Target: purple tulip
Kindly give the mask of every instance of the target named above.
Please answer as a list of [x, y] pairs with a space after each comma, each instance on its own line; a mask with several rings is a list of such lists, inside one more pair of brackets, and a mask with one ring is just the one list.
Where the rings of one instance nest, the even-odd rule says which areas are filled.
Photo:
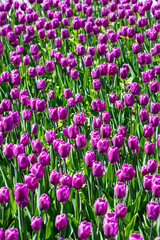
[[90, 234], [91, 230], [91, 223], [86, 221], [84, 221], [80, 223], [78, 227], [78, 237], [83, 240], [88, 238]]
[[93, 206], [95, 211], [95, 214], [100, 217], [105, 215], [107, 211], [108, 206], [108, 202], [104, 199], [100, 198], [98, 198], [95, 202]]

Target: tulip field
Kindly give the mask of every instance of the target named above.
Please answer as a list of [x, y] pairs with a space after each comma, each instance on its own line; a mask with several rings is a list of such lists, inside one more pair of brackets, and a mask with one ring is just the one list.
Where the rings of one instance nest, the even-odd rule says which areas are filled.
[[0, 240], [86, 240], [160, 240], [160, 113], [160, 0], [155, 1], [151, 0], [140, 1], [136, 0], [32, 0], [24, 1], [7, 0], [0, 4]]

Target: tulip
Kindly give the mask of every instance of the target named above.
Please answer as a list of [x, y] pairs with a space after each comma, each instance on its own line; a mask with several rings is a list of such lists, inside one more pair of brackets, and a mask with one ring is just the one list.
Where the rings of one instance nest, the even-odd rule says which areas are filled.
[[143, 238], [140, 234], [134, 233], [133, 233], [129, 236], [129, 240], [143, 240]]
[[67, 224], [67, 218], [66, 214], [62, 213], [64, 214], [57, 215], [55, 219], [55, 226], [60, 232], [60, 237], [61, 235], [61, 231], [62, 231], [66, 228]]
[[117, 182], [114, 187], [114, 192], [117, 198], [119, 199], [123, 199], [126, 195], [126, 185], [125, 184], [121, 182]]
[[153, 222], [157, 220], [159, 216], [160, 211], [160, 207], [158, 203], [153, 201], [154, 202], [150, 202], [146, 205], [147, 215], [147, 216], [152, 222], [150, 234], [150, 240], [152, 239], [153, 226]]
[[16, 229], [12, 228], [9, 228], [11, 229], [7, 229], [5, 232], [5, 239], [8, 240], [13, 240], [11, 239], [17, 240], [18, 238], [18, 229], [14, 228]]
[[70, 194], [70, 188], [68, 186], [64, 186], [62, 185], [58, 187], [57, 186], [56, 196], [59, 202], [63, 202], [61, 203], [67, 202]]
[[31, 220], [31, 226], [34, 231], [39, 231], [42, 227], [42, 218], [41, 217], [37, 217], [33, 216]]
[[78, 227], [78, 237], [83, 240], [88, 238], [90, 234], [91, 230], [91, 223], [86, 221], [84, 221], [80, 223]]

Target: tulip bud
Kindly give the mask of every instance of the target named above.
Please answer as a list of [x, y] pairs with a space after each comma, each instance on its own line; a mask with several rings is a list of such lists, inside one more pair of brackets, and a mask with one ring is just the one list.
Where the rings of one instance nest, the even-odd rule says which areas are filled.
[[109, 161], [110, 162], [113, 164], [117, 162], [118, 162], [119, 158], [119, 151], [117, 147], [113, 146], [109, 148], [107, 152], [107, 158]]
[[104, 199], [100, 198], [98, 198], [95, 202], [93, 206], [95, 211], [96, 215], [100, 217], [105, 215], [107, 211], [108, 206], [108, 202]]
[[77, 173], [78, 174], [74, 174], [73, 177], [72, 181], [72, 185], [76, 190], [80, 190], [84, 184], [85, 183], [85, 179], [83, 174]]
[[122, 203], [117, 205], [116, 204], [115, 210], [117, 218], [121, 218], [121, 219], [125, 217], [127, 212], [127, 207]]
[[83, 221], [83, 223], [82, 221], [78, 227], [78, 237], [83, 240], [83, 239], [87, 239], [89, 237], [91, 230], [91, 223], [86, 221]]
[[121, 182], [117, 182], [114, 187], [114, 193], [118, 199], [123, 199], [126, 195], [126, 185], [125, 184]]
[[102, 176], [104, 172], [104, 168], [102, 163], [100, 162], [94, 161], [92, 167], [92, 171], [94, 176], [97, 177], [101, 177]]
[[67, 202], [70, 194], [70, 188], [68, 186], [64, 186], [60, 185], [62, 186], [57, 187], [56, 192], [56, 196], [59, 202], [63, 202], [61, 203]]
[[60, 231], [64, 230], [66, 228], [67, 224], [67, 218], [66, 214], [62, 213], [64, 214], [57, 215], [55, 219], [55, 227]]
[[50, 199], [48, 195], [46, 194], [42, 194], [39, 199], [39, 205], [40, 209], [45, 210], [45, 211], [49, 209], [50, 205]]
[[149, 202], [146, 207], [147, 212], [147, 216], [150, 220], [155, 221], [156, 221], [159, 216], [160, 211], [160, 207], [158, 203], [153, 201], [151, 202]]
[[42, 227], [42, 218], [41, 217], [37, 217], [33, 216], [31, 222], [31, 226], [34, 231], [39, 231]]
[[10, 192], [8, 188], [6, 187], [1, 187], [0, 190], [0, 202], [1, 204], [5, 204], [9, 202], [10, 198]]
[[72, 177], [71, 176], [67, 174], [63, 174], [60, 180], [61, 185], [64, 186], [68, 186], [70, 189], [72, 186]]

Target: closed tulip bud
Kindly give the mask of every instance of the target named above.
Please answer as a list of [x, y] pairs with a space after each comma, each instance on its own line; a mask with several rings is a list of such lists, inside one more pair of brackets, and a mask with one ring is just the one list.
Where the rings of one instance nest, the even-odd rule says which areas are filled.
[[37, 76], [37, 72], [36, 68], [32, 67], [29, 67], [28, 69], [28, 73], [31, 78], [35, 78]]
[[1, 81], [5, 83], [9, 83], [11, 78], [10, 72], [6, 71], [4, 72], [2, 72], [1, 77]]
[[75, 106], [75, 99], [71, 97], [71, 98], [68, 99], [68, 104], [69, 108], [74, 108]]
[[155, 173], [158, 167], [158, 164], [156, 160], [155, 159], [151, 159], [147, 161], [147, 166], [148, 172], [152, 174]]
[[149, 83], [149, 88], [152, 93], [157, 93], [159, 90], [159, 82], [157, 81], [153, 81]]
[[150, 191], [152, 190], [152, 177], [154, 176], [150, 175], [146, 175], [144, 176], [143, 177], [143, 186], [145, 190]]
[[78, 134], [76, 138], [76, 143], [77, 147], [82, 149], [86, 147], [86, 135], [80, 134]]
[[116, 173], [117, 176], [119, 181], [121, 182], [125, 182], [124, 174], [122, 170], [120, 168]]
[[12, 103], [11, 101], [7, 99], [3, 99], [1, 103], [1, 105], [3, 109], [4, 112], [8, 112], [11, 111]]
[[74, 139], [76, 139], [77, 135], [79, 134], [78, 127], [74, 124], [73, 124], [69, 126], [68, 129], [68, 134], [69, 138]]
[[66, 214], [62, 213], [64, 214], [57, 215], [55, 219], [55, 227], [60, 231], [64, 230], [66, 228], [67, 224], [67, 218]]
[[70, 143], [64, 143], [66, 142], [62, 143], [61, 143], [58, 148], [58, 152], [61, 157], [63, 158], [67, 158], [69, 156], [70, 150]]
[[36, 135], [37, 135], [38, 129], [37, 128], [37, 124], [32, 124], [31, 130], [31, 134]]
[[41, 152], [42, 148], [42, 143], [38, 140], [40, 139], [32, 139], [32, 143], [31, 141], [32, 145], [33, 152], [39, 154]]
[[101, 133], [103, 138], [110, 138], [111, 134], [111, 128], [109, 124], [105, 124], [101, 126]]
[[31, 165], [29, 170], [30, 170], [31, 173], [35, 175], [38, 180], [42, 178], [43, 176], [44, 170], [43, 166], [39, 163], [34, 163], [36, 164]]
[[31, 226], [34, 231], [39, 231], [42, 227], [42, 218], [41, 217], [37, 217], [33, 216], [31, 222]]
[[109, 147], [109, 140], [105, 139], [100, 139], [97, 144], [97, 148], [99, 152], [103, 154], [106, 153], [107, 153], [107, 151]]
[[114, 146], [120, 148], [124, 145], [124, 141], [123, 136], [122, 134], [115, 134], [113, 138], [112, 137], [112, 142]]
[[125, 184], [121, 182], [117, 182], [114, 187], [114, 193], [118, 199], [123, 199], [126, 195], [126, 185]]
[[151, 138], [154, 132], [154, 127], [153, 129], [152, 125], [148, 124], [149, 125], [144, 125], [143, 130], [143, 136], [147, 139]]
[[154, 153], [154, 143], [153, 143], [146, 141], [144, 145], [144, 150], [146, 154], [150, 156], [151, 155]]
[[158, 219], [160, 211], [160, 207], [158, 203], [153, 201], [151, 202], [150, 202], [146, 205], [147, 215], [147, 216], [150, 220], [155, 221]]
[[104, 219], [103, 224], [103, 230], [107, 238], [111, 238], [111, 239], [115, 237], [118, 231], [118, 224], [115, 222], [109, 222]]
[[18, 100], [19, 98], [19, 90], [17, 88], [13, 88], [10, 93], [11, 98], [14, 100]]
[[31, 55], [37, 55], [39, 50], [38, 49], [38, 44], [32, 44], [30, 47], [30, 51]]
[[24, 145], [25, 146], [27, 146], [29, 142], [29, 140], [30, 138], [28, 133], [25, 133], [21, 135], [20, 139], [20, 143]]
[[40, 76], [44, 76], [45, 74], [45, 69], [44, 65], [38, 65], [36, 66], [37, 74]]
[[138, 43], [133, 43], [132, 46], [132, 50], [134, 54], [139, 54], [140, 52], [140, 47]]
[[120, 125], [119, 127], [118, 125], [118, 131], [117, 129], [118, 134], [120, 134], [125, 138], [127, 135], [127, 131], [125, 126]]
[[52, 185], [57, 185], [59, 183], [60, 177], [60, 173], [58, 172], [55, 171], [57, 170], [52, 170], [50, 174], [49, 181], [50, 181]]
[[98, 79], [94, 79], [92, 85], [94, 90], [96, 91], [100, 91], [101, 87], [101, 81]]
[[140, 234], [134, 233], [133, 233], [129, 236], [129, 240], [143, 240], [143, 238]]
[[108, 206], [108, 202], [104, 199], [100, 198], [98, 198], [95, 202], [93, 206], [95, 211], [96, 215], [100, 217], [105, 215], [107, 211]]
[[154, 197], [159, 198], [160, 198], [160, 182], [157, 181], [156, 183], [156, 181], [152, 183], [152, 192]]
[[137, 149], [138, 145], [138, 137], [136, 137], [132, 135], [128, 138], [128, 144], [131, 150], [133, 150], [133, 151]]
[[146, 58], [145, 53], [140, 52], [139, 54], [138, 52], [137, 60], [138, 58], [138, 63], [143, 66], [144, 65], [146, 64]]
[[116, 72], [117, 72], [117, 68], [116, 64], [109, 64], [108, 67], [108, 72], [109, 76], [113, 76], [111, 77], [115, 76]]
[[28, 203], [28, 199], [29, 201], [28, 196], [28, 186], [26, 184], [18, 183], [15, 185], [14, 194], [16, 203], [20, 206], [21, 204], [25, 204], [22, 206], [24, 207], [24, 205], [29, 204]]
[[151, 102], [151, 112], [154, 114], [158, 114], [160, 110], [160, 104], [157, 102]]
[[31, 118], [31, 111], [27, 109], [24, 109], [22, 112], [22, 116], [24, 120], [25, 121], [29, 121]]
[[108, 52], [106, 55], [106, 59], [109, 64], [110, 62], [110, 64], [114, 62], [114, 53], [112, 52]]
[[94, 176], [99, 178], [100, 177], [102, 176], [104, 172], [104, 168], [102, 163], [100, 162], [94, 161], [92, 167], [92, 172]]
[[46, 142], [50, 144], [54, 143], [53, 142], [56, 138], [56, 132], [51, 130], [47, 130], [49, 131], [46, 131], [45, 136]]
[[12, 143], [10, 144], [6, 143], [8, 144], [3, 145], [3, 153], [6, 158], [11, 159], [13, 156], [13, 144]]
[[125, 180], [131, 181], [134, 177], [135, 176], [135, 172], [136, 172], [132, 165], [130, 164], [124, 164], [122, 165], [122, 169], [124, 176]]
[[76, 95], [75, 93], [75, 102], [77, 103], [81, 103], [83, 99], [83, 95], [81, 93], [77, 93]]
[[45, 210], [45, 211], [49, 209], [50, 205], [50, 199], [48, 195], [46, 194], [42, 194], [39, 199], [39, 205], [40, 209]]
[[93, 59], [91, 55], [86, 55], [84, 58], [84, 63], [86, 67], [90, 68], [92, 66], [93, 60]]
[[1, 204], [5, 204], [9, 202], [10, 198], [10, 192], [8, 188], [6, 187], [1, 187], [0, 190], [0, 202]]
[[143, 94], [141, 94], [139, 98], [140, 105], [145, 106], [147, 106], [149, 101], [149, 97], [147, 95]]
[[85, 119], [85, 114], [83, 113], [75, 113], [73, 119], [74, 123], [78, 126], [80, 127], [84, 125]]
[[134, 103], [134, 95], [131, 93], [125, 93], [124, 96], [125, 105], [128, 107], [132, 107]]
[[59, 202], [63, 202], [61, 203], [67, 202], [70, 194], [70, 188], [68, 186], [64, 186], [62, 185], [58, 187], [57, 186], [56, 192], [56, 196]]
[[11, 229], [7, 229], [5, 232], [5, 239], [8, 240], [13, 240], [11, 239], [17, 240], [18, 238], [18, 229], [14, 228], [10, 228]]
[[54, 71], [54, 61], [53, 60], [49, 60], [45, 62], [45, 66], [48, 72], [50, 72], [50, 73]]
[[100, 117], [94, 117], [93, 120], [93, 126], [96, 130], [97, 129], [101, 128], [101, 126], [103, 122]]
[[43, 167], [48, 165], [50, 161], [50, 156], [47, 152], [43, 151], [43, 153], [42, 151], [38, 157], [38, 161], [41, 165], [42, 164]]
[[141, 109], [139, 113], [139, 118], [140, 118], [142, 122], [147, 122], [149, 119], [149, 113], [147, 109]]
[[121, 218], [121, 219], [125, 217], [127, 212], [127, 207], [122, 203], [117, 205], [116, 204], [115, 210], [117, 218]]
[[37, 99], [36, 104], [36, 111], [40, 113], [44, 112], [46, 108], [46, 101], [43, 99]]
[[63, 96], [66, 98], [64, 99], [69, 99], [71, 96], [71, 89], [63, 89]]
[[23, 154], [25, 151], [24, 145], [22, 144], [17, 144], [13, 145], [13, 155], [16, 159], [19, 154]]
[[33, 190], [35, 190], [38, 186], [38, 180], [34, 174], [27, 174], [29, 175], [25, 175], [24, 178], [25, 184], [29, 185], [28, 186], [28, 189]]
[[82, 221], [78, 227], [78, 237], [83, 240], [87, 239], [89, 237], [91, 230], [91, 223], [86, 221], [83, 221], [83, 223]]
[[83, 174], [79, 173], [75, 174], [74, 173], [72, 180], [72, 185], [76, 190], [80, 190], [84, 184], [85, 183], [85, 179]]
[[95, 160], [95, 155], [94, 151], [87, 151], [84, 156], [84, 160], [87, 166], [87, 167], [92, 168], [93, 163]]
[[97, 136], [91, 136], [91, 145], [94, 150], [97, 150], [97, 144], [100, 139], [101, 139], [99, 135], [95, 135]]
[[119, 152], [118, 147], [113, 146], [109, 148], [107, 152], [107, 158], [109, 161], [110, 162], [113, 164], [117, 162], [118, 162], [119, 158]]
[[66, 120], [68, 113], [67, 108], [65, 107], [60, 106], [59, 108], [58, 106], [58, 118], [63, 121]]
[[148, 174], [148, 169], [146, 165], [145, 165], [141, 167], [141, 172], [142, 176], [144, 176]]
[[128, 70], [126, 68], [122, 67], [121, 69], [120, 67], [120, 76], [122, 79], [126, 79], [128, 75]]
[[130, 88], [133, 95], [139, 95], [140, 91], [140, 86], [137, 82], [133, 82], [130, 84]]
[[21, 170], [24, 170], [28, 167], [29, 163], [28, 156], [27, 158], [26, 154], [22, 153], [23, 154], [19, 154], [17, 157], [18, 165]]
[[61, 176], [60, 182], [62, 186], [66, 186], [70, 188], [72, 187], [72, 177], [70, 175], [66, 174], [64, 174], [63, 176], [62, 174], [62, 178]]
[[112, 93], [109, 95], [109, 99], [111, 103], [115, 103], [117, 99], [117, 94], [116, 93]]
[[100, 72], [98, 68], [96, 68], [92, 69], [92, 72], [91, 72], [93, 79], [98, 79], [100, 76]]

